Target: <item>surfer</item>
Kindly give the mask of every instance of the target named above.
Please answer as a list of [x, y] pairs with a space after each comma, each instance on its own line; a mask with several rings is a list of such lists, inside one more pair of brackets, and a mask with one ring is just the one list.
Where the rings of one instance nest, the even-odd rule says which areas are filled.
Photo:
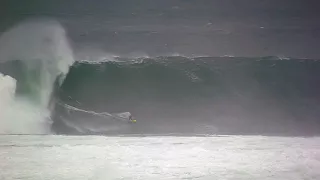
[[136, 123], [137, 122], [136, 119], [133, 118], [131, 114], [131, 112], [129, 116], [129, 121], [133, 123]]

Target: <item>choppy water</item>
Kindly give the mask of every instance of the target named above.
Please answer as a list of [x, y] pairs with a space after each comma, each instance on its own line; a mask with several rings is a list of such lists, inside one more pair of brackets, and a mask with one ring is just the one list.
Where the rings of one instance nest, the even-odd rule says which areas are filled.
[[251, 136], [229, 136], [195, 137], [156, 136], [140, 137], [114, 137], [92, 136], [54, 136], [2, 135], [0, 139], [0, 179], [7, 180], [23, 179], [42, 180], [60, 179], [58, 180], [119, 179], [220, 179], [233, 180], [237, 179], [296, 180], [315, 180], [320, 178], [319, 168], [320, 168], [320, 142], [318, 137], [308, 138]]

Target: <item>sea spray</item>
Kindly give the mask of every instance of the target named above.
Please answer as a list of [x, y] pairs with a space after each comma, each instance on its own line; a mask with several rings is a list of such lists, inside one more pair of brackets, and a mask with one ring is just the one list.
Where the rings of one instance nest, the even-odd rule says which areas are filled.
[[59, 80], [60, 84], [67, 73], [70, 65], [74, 62], [72, 50], [69, 45], [65, 31], [61, 25], [57, 21], [40, 19], [42, 20], [36, 20], [28, 21], [18, 24], [2, 34], [0, 38], [0, 63], [9, 64], [14, 61], [18, 61], [20, 66], [18, 71], [12, 74], [7, 73], [12, 77], [0, 75], [0, 82], [1, 91], [0, 98], [1, 104], [0, 115], [0, 133], [18, 134], [41, 134], [50, 132], [50, 110], [48, 108], [55, 82]]

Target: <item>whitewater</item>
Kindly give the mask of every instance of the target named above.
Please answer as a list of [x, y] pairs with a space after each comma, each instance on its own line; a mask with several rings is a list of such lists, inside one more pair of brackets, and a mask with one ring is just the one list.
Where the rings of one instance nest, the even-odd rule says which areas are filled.
[[172, 180], [183, 179], [206, 180], [218, 179], [225, 180], [246, 180], [250, 179], [273, 180], [316, 180], [320, 178], [319, 168], [320, 162], [319, 138], [283, 137], [247, 136], [223, 136], [201, 137], [152, 136], [144, 137], [115, 137], [93, 136], [58, 136], [54, 135], [44, 136], [12, 136], [5, 135], [0, 138], [0, 179], [7, 180], [23, 179], [44, 180], [56, 179], [65, 180], [86, 180], [90, 179], [99, 180], [128, 180], [132, 179], [147, 180], [153, 179], [158, 180]]
[[51, 97], [55, 84], [60, 85], [68, 71], [70, 66], [74, 62], [73, 53], [66, 36], [66, 32], [59, 22], [52, 20], [39, 19], [26, 21], [14, 26], [2, 34], [0, 38], [0, 63], [6, 63], [12, 61], [18, 61], [14, 68], [19, 68], [14, 77], [7, 75], [0, 74], [0, 105], [1, 109], [0, 116], [0, 134], [45, 134], [50, 133], [51, 122], [50, 121], [51, 109], [54, 105], [51, 101]]

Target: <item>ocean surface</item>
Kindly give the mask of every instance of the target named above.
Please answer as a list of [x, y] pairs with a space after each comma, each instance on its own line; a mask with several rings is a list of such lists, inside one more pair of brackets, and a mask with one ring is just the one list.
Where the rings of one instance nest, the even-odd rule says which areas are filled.
[[59, 20], [68, 31], [68, 36], [71, 40], [77, 56], [81, 59], [87, 59], [96, 60], [104, 57], [108, 54], [135, 56], [148, 55], [152, 56], [171, 55], [177, 53], [187, 56], [220, 56], [229, 55], [245, 57], [278, 56], [283, 57], [320, 58], [320, 53], [318, 49], [320, 38], [319, 8], [320, 4], [317, 0], [311, 0], [307, 2], [303, 0], [247, 0], [243, 1], [231, 0], [206, 0], [194, 1], [172, 0], [137, 0], [133, 1], [121, 0], [116, 1], [110, 0], [79, 1], [75, 0], [49, 0], [45, 1], [35, 0], [22, 2], [18, 0], [2, 0], [4, 5], [0, 7], [0, 31], [5, 31], [10, 27], [26, 19], [39, 18], [53, 18]]
[[320, 39], [319, 2], [298, 0], [207, 0], [191, 1], [169, 0], [140, 0], [130, 1], [94, 0], [90, 1], [64, 0], [31, 1], [3, 0], [0, 9], [0, 179], [196, 179], [320, 179], [319, 168], [320, 100], [320, 58], [319, 43]]
[[320, 166], [320, 150], [319, 138], [270, 137], [258, 136], [228, 136], [194, 137], [156, 136], [136, 137], [73, 136], [58, 136], [54, 135], [46, 136], [17, 136], [0, 136], [0, 166], [1, 170], [0, 179], [5, 180], [27, 179], [38, 180], [56, 179], [65, 180], [85, 180], [92, 179], [97, 180], [130, 179], [184, 179], [209, 180], [213, 179], [230, 180], [252, 179], [275, 180], [283, 179], [298, 180], [315, 180], [320, 178], [320, 174], [318, 170]]

